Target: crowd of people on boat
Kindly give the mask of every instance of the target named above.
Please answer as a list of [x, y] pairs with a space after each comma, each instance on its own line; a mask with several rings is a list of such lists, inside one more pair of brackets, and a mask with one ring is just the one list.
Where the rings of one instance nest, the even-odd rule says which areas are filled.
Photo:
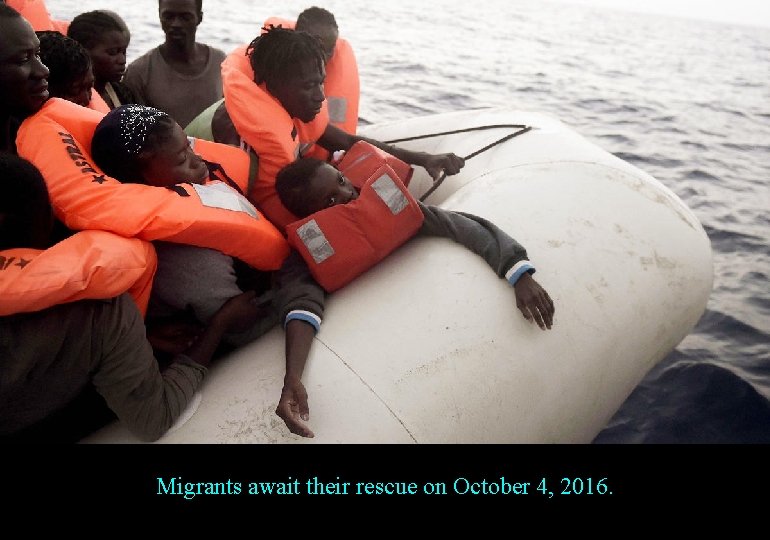
[[[416, 235], [441, 236], [455, 240], [486, 260], [498, 277], [510, 282], [521, 315], [544, 330], [552, 327], [555, 309], [550, 296], [532, 276], [535, 270], [522, 245], [485, 218], [423, 204], [408, 191], [413, 166], [424, 167], [434, 180], [461, 172], [465, 160], [452, 153], [415, 152], [357, 134], [360, 84], [355, 55], [328, 9], [312, 6], [292, 20], [270, 17], [256, 30], [254, 40], [228, 53], [195, 40], [203, 16], [202, 0], [159, 0], [157, 10], [166, 41], [128, 63], [130, 29], [118, 13], [105, 9], [81, 13], [69, 21], [53, 20], [42, 0], [0, 0], [0, 295], [0, 439], [9, 442], [74, 442], [116, 417], [142, 440], [158, 440], [174, 425], [200, 387], [213, 360], [250, 343], [279, 324], [285, 331], [285, 375], [275, 411], [291, 433], [311, 438], [309, 397], [301, 378], [315, 337], [321, 328], [325, 299]], [[350, 229], [351, 216], [367, 216], [366, 226]], [[358, 237], [376, 249], [359, 249]]]

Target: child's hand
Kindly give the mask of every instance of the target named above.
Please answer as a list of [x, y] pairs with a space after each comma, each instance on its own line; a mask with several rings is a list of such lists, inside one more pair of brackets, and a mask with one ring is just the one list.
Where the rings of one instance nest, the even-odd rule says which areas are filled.
[[456, 174], [464, 167], [465, 163], [464, 159], [452, 153], [427, 155], [422, 165], [432, 177], [434, 181], [438, 181], [441, 176], [442, 172], [448, 176]]
[[524, 273], [516, 282], [514, 286], [517, 304], [518, 308], [529, 322], [535, 321], [541, 329], [551, 329], [555, 310], [553, 302], [547, 292], [533, 279], [529, 273]]
[[277, 408], [275, 412], [281, 418], [292, 433], [306, 437], [313, 438], [314, 434], [301, 420], [307, 421], [309, 418], [309, 407], [307, 401], [307, 393], [301, 381], [297, 380], [292, 382], [286, 381], [283, 388], [281, 397]]

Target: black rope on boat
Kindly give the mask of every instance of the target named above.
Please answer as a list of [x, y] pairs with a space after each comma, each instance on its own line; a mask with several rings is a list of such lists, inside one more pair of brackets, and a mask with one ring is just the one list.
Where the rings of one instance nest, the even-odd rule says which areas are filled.
[[386, 144], [390, 144], [440, 136], [460, 133], [490, 129], [507, 128], [513, 128], [520, 129], [524, 128], [531, 129], [530, 126], [514, 124], [501, 124], [499, 125], [486, 125], [443, 132], [428, 134], [384, 141]]
[[[443, 135], [446, 135], [486, 129], [501, 128], [517, 128], [518, 130], [464, 157], [464, 160], [468, 160], [486, 151], [495, 146], [503, 143], [515, 137], [523, 134], [531, 130], [533, 126], [517, 125], [491, 125], [484, 126], [431, 134], [394, 140], [386, 141], [388, 143], [402, 142]], [[438, 188], [443, 182], [447, 176], [444, 172], [441, 177], [435, 182], [430, 189], [419, 198], [421, 203]]]

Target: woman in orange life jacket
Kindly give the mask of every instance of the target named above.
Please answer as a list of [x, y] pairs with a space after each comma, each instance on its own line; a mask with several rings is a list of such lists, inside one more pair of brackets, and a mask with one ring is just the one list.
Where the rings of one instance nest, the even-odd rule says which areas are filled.
[[16, 152], [16, 134], [23, 119], [38, 111], [49, 97], [47, 80], [50, 70], [40, 61], [39, 54], [40, 42], [30, 24], [14, 9], [0, 2], [0, 151]]
[[[464, 159], [452, 153], [434, 155], [390, 146], [375, 140], [348, 133], [329, 123], [324, 91], [325, 67], [325, 52], [319, 39], [306, 33], [275, 27], [254, 39], [248, 47], [236, 49], [222, 64], [224, 108], [216, 104], [202, 114], [214, 115], [207, 131], [219, 142], [232, 143], [233, 133], [259, 156], [258, 177], [248, 196], [279, 229], [296, 219], [281, 203], [275, 191], [275, 176], [282, 167], [290, 163], [315, 143], [332, 153], [338, 150], [348, 150], [356, 141], [365, 140], [410, 164], [422, 166], [437, 180], [443, 171], [449, 175], [456, 174], [464, 165]], [[190, 135], [204, 137], [205, 123], [196, 119], [187, 128]]]
[[[192, 184], [199, 194], [206, 188], [214, 189], [220, 197], [226, 194], [233, 198], [235, 205], [256, 212], [221, 166], [204, 160], [194, 153], [181, 127], [167, 114], [155, 108], [137, 105], [126, 105], [114, 109], [104, 117], [94, 132], [92, 154], [95, 163], [108, 175], [122, 182], [136, 182], [178, 190], [185, 184]], [[190, 311], [200, 323], [207, 324], [230, 298], [240, 295], [245, 287], [239, 278], [233, 258], [215, 250], [175, 243], [155, 242], [159, 262], [148, 311], [148, 324]], [[286, 330], [287, 365], [304, 364], [313, 337], [319, 326], [323, 312], [323, 292], [304, 269], [296, 255], [287, 259], [281, 269], [270, 275], [272, 285], [256, 298], [248, 316], [243, 316], [239, 325], [223, 337], [223, 341], [233, 348], [255, 340], [282, 320]], [[305, 436], [313, 436], [312, 432], [288, 417], [286, 423], [290, 430]]]
[[[179, 350], [170, 365], [161, 373], [146, 336], [142, 318], [133, 300], [125, 293], [109, 299], [96, 293], [79, 300], [57, 304], [35, 311], [9, 314], [0, 317], [0, 377], [0, 442], [75, 442], [116, 416], [140, 439], [155, 440], [164, 434], [184, 410], [201, 382], [221, 336], [251, 310], [253, 294], [248, 292], [228, 302], [213, 319], [196, 342]], [[0, 153], [0, 186], [4, 195], [0, 200], [0, 253], [41, 250], [40, 258], [72, 239], [53, 246], [50, 236], [53, 214], [44, 180], [35, 166], [20, 157]], [[45, 279], [49, 273], [69, 273], [72, 256], [47, 269], [39, 269]], [[72, 237], [94, 234], [114, 237], [110, 242], [130, 244], [142, 242], [100, 231], [83, 231]], [[15, 263], [10, 269], [3, 264], [0, 275], [19, 270]], [[39, 262], [33, 259], [26, 268]]]
[[[535, 269], [528, 259], [526, 251], [519, 243], [489, 221], [470, 214], [445, 210], [434, 206], [429, 206], [412, 199], [422, 213], [422, 222], [415, 235], [445, 237], [459, 243], [485, 259], [499, 277], [504, 278], [513, 286], [517, 305], [525, 319], [536, 324], [543, 330], [552, 328], [555, 307], [549, 295], [531, 276]], [[313, 158], [301, 158], [283, 168], [276, 178], [276, 190], [283, 204], [294, 214], [303, 218], [311, 216], [318, 222], [322, 221], [321, 213], [326, 213], [325, 225], [341, 228], [338, 238], [344, 238], [343, 244], [351, 245], [350, 236], [359, 233], [366, 220], [352, 219], [335, 220], [331, 211], [336, 206], [362, 203], [358, 189], [337, 169], [329, 163]], [[332, 245], [333, 257], [343, 257], [343, 265], [357, 266], [362, 257], [371, 257], [370, 253], [349, 253], [344, 251], [345, 245]], [[381, 228], [375, 224], [363, 232], [371, 241], [371, 235], [392, 236], [385, 222]], [[301, 379], [303, 365], [292, 366], [291, 378]], [[280, 404], [278, 414], [282, 416], [290, 414], [290, 402]], [[372, 214], [372, 207], [360, 204], [353, 211]], [[311, 253], [304, 258], [309, 266], [315, 264]], [[307, 401], [298, 400], [298, 407], [307, 410]], [[397, 219], [389, 212], [384, 212], [385, 219]], [[382, 244], [379, 242], [367, 242], [367, 246]], [[382, 178], [379, 170], [372, 178]], [[377, 199], [375, 194], [365, 204]], [[355, 223], [355, 227], [346, 228], [350, 223]], [[313, 240], [320, 238], [316, 232]], [[287, 400], [292, 396], [285, 396], [281, 398]], [[369, 189], [367, 196], [375, 191]], [[375, 203], [381, 206], [382, 201]]]
[[73, 18], [68, 30], [68, 37], [76, 40], [87, 50], [91, 58], [94, 78], [94, 87], [110, 109], [114, 108], [123, 104], [136, 103], [136, 99], [128, 87], [121, 82], [126, 70], [126, 53], [130, 40], [130, 33], [124, 21], [117, 13], [107, 10], [95, 10], [79, 14]]

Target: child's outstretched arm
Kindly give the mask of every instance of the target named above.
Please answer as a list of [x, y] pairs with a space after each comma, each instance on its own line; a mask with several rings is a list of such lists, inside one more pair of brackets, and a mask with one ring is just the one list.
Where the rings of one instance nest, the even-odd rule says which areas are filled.
[[321, 324], [324, 308], [325, 292], [313, 279], [305, 262], [297, 252], [292, 251], [281, 268], [275, 275], [275, 303], [282, 323], [286, 332], [286, 370], [281, 396], [275, 413], [283, 420], [291, 432], [304, 437], [314, 437], [313, 433], [305, 423], [309, 420], [308, 396], [301, 379], [313, 339]]
[[285, 423], [291, 432], [306, 437], [314, 437], [314, 434], [304, 422], [309, 421], [309, 413], [308, 396], [305, 388], [301, 381], [303, 371], [316, 330], [312, 325], [301, 320], [296, 319], [286, 322], [286, 370], [283, 387], [276, 413]]
[[418, 235], [446, 237], [463, 245], [486, 260], [499, 277], [507, 279], [514, 287], [517, 306], [527, 320], [536, 323], [543, 330], [552, 328], [555, 310], [553, 302], [547, 292], [531, 276], [535, 269], [528, 259], [526, 251], [518, 242], [492, 223], [478, 216], [461, 212], [451, 211], [420, 203], [425, 219]]

